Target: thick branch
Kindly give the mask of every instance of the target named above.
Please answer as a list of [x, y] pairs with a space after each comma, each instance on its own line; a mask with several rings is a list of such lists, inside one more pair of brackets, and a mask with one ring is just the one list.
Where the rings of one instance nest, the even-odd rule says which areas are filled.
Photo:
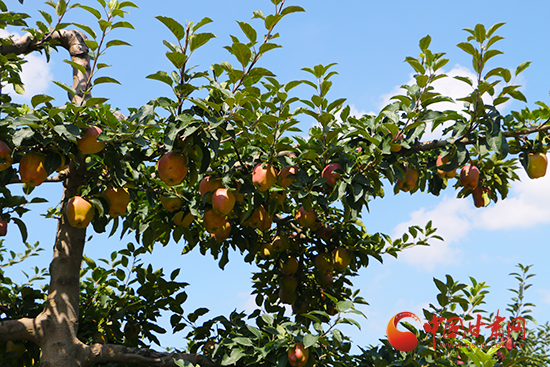
[[202, 366], [219, 366], [202, 355], [182, 353], [175, 353], [159, 352], [149, 349], [124, 347], [120, 345], [106, 344], [95, 344], [88, 347], [88, 351], [91, 355], [85, 365], [89, 366], [98, 363], [116, 362], [129, 363], [154, 367], [176, 367], [174, 360], [185, 360], [190, 362], [194, 365], [199, 364]]
[[0, 45], [0, 54], [4, 55], [11, 54], [28, 54], [42, 48], [44, 43], [52, 40], [56, 41], [70, 53], [72, 61], [84, 67], [86, 71], [85, 75], [78, 69], [73, 66], [73, 83], [72, 87], [76, 92], [75, 96], [68, 96], [76, 103], [80, 103], [89, 98], [89, 91], [88, 83], [90, 79], [91, 71], [89, 52], [88, 46], [85, 44], [86, 37], [83, 33], [77, 30], [57, 30], [41, 39], [37, 40], [33, 39], [31, 34], [27, 33], [18, 39], [13, 41], [12, 44]]
[[35, 342], [37, 341], [35, 325], [34, 324], [35, 320], [28, 318], [23, 318], [18, 320], [0, 320], [0, 341], [15, 340], [27, 340]]

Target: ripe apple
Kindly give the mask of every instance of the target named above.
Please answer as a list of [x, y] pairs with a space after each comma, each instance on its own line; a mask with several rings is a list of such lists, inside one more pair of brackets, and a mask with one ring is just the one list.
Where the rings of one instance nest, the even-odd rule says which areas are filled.
[[6, 236], [7, 232], [8, 223], [6, 219], [0, 218], [0, 236]]
[[286, 292], [284, 292], [282, 288], [280, 288], [278, 294], [280, 300], [282, 304], [287, 304], [291, 305], [292, 304], [296, 301], [297, 297], [297, 295], [296, 291]]
[[212, 194], [212, 206], [214, 211], [219, 214], [223, 216], [227, 216], [233, 209], [236, 202], [235, 196], [232, 192], [225, 188], [219, 188]]
[[331, 257], [328, 253], [320, 253], [315, 257], [314, 261], [316, 269], [322, 274], [326, 274], [332, 272], [333, 270], [332, 258]]
[[272, 243], [272, 247], [275, 252], [283, 252], [289, 249], [290, 245], [288, 236], [282, 235], [280, 236], [276, 236], [273, 241]]
[[288, 357], [289, 363], [292, 367], [303, 367], [306, 365], [309, 355], [309, 350], [305, 348], [304, 344], [298, 341], [295, 346], [289, 349], [287, 353]]
[[296, 215], [295, 218], [300, 225], [305, 228], [307, 228], [312, 227], [316, 220], [316, 215], [312, 208], [309, 212], [306, 212], [303, 206], [301, 206]]
[[532, 179], [540, 178], [545, 176], [547, 168], [547, 158], [545, 153], [538, 152], [540, 153], [528, 153], [528, 165], [526, 171], [529, 177]]
[[174, 224], [185, 227], [188, 227], [193, 221], [195, 217], [194, 215], [189, 212], [184, 216], [185, 213], [182, 211], [180, 211], [175, 214], [173, 218]]
[[285, 276], [280, 279], [280, 287], [283, 292], [286, 293], [294, 292], [296, 290], [298, 283], [296, 278], [292, 276]]
[[284, 203], [286, 199], [287, 196], [285, 191], [273, 191], [275, 192], [271, 192], [271, 199], [273, 200], [280, 206], [284, 205]]
[[296, 273], [298, 269], [299, 265], [299, 264], [298, 260], [294, 257], [290, 257], [285, 261], [281, 261], [280, 265], [282, 270], [283, 274], [288, 275], [290, 275]]
[[70, 225], [77, 228], [86, 228], [90, 223], [93, 220], [95, 211], [93, 206], [89, 202], [83, 198], [79, 196], [75, 196], [68, 201], [65, 209], [67, 218]]
[[263, 259], [270, 259], [274, 253], [274, 251], [271, 243], [265, 243], [260, 250], [260, 254]]
[[127, 189], [124, 188], [108, 187], [102, 195], [108, 199], [110, 205], [108, 214], [112, 217], [117, 217], [125, 214], [127, 210], [127, 207], [130, 201], [130, 195]]
[[508, 337], [505, 341], [504, 346], [508, 351], [511, 351], [513, 349], [514, 345], [514, 340], [512, 338]]
[[402, 140], [403, 140], [404, 137], [403, 137], [402, 133], [398, 132], [392, 139], [392, 143], [390, 149], [391, 152], [399, 152], [402, 148], [403, 147], [399, 144], [395, 142]]
[[317, 231], [318, 236], [325, 241], [329, 241], [332, 238], [334, 231], [331, 226], [320, 225], [319, 229]]
[[243, 203], [245, 198], [245, 194], [240, 192], [241, 187], [241, 183], [239, 182], [237, 182], [237, 187], [235, 193], [234, 191], [235, 198], [237, 203]]
[[141, 331], [141, 329], [140, 325], [136, 324], [132, 321], [128, 321], [125, 325], [124, 330], [125, 337], [127, 340], [131, 340], [136, 339], [138, 338]]
[[343, 270], [347, 268], [351, 262], [351, 256], [348, 250], [340, 247], [332, 251], [332, 262], [336, 270]]
[[299, 315], [307, 312], [308, 310], [308, 304], [305, 300], [301, 299], [297, 299], [292, 305], [292, 314], [297, 315]]
[[173, 186], [178, 185], [182, 182], [188, 171], [188, 169], [186, 166], [186, 160], [184, 156], [176, 152], [169, 152], [162, 156], [159, 160], [157, 164], [157, 170], [159, 174], [160, 179], [164, 182], [169, 186]]
[[411, 167], [407, 167], [403, 178], [397, 180], [397, 185], [400, 190], [404, 192], [408, 192], [414, 189], [416, 185], [419, 175], [418, 171]]
[[203, 353], [208, 353], [213, 351], [216, 345], [216, 342], [211, 340], [209, 340], [203, 345], [202, 349]]
[[177, 210], [181, 207], [183, 202], [182, 199], [176, 196], [161, 196], [160, 199], [161, 202], [163, 207], [169, 212], [173, 212]]
[[214, 234], [221, 231], [226, 223], [226, 218], [216, 213], [214, 210], [210, 209], [210, 210], [206, 211], [203, 218], [204, 222], [205, 228], [209, 233]]
[[269, 215], [265, 209], [262, 205], [255, 209], [255, 210], [249, 218], [248, 220], [243, 223], [243, 224], [262, 231], [267, 231], [272, 227], [273, 217]]
[[260, 163], [254, 168], [252, 176], [252, 181], [254, 185], [259, 191], [263, 192], [269, 190], [275, 183], [277, 179], [277, 173], [274, 167], [267, 163]]
[[229, 221], [225, 221], [225, 223], [223, 224], [221, 229], [215, 233], [211, 234], [211, 235], [216, 241], [217, 242], [222, 242], [229, 237], [231, 229], [231, 225]]
[[474, 202], [475, 207], [478, 208], [484, 207], [488, 205], [490, 201], [486, 194], [485, 196], [484, 194], [487, 190], [487, 188], [484, 188], [480, 186], [478, 186], [472, 191], [472, 195]]
[[298, 181], [293, 177], [287, 177], [290, 175], [296, 175], [298, 172], [298, 167], [296, 166], [286, 166], [279, 172], [278, 177], [279, 185], [285, 188], [287, 188], [291, 186], [292, 182]]
[[[439, 177], [444, 178], [454, 178], [456, 175], [456, 170], [450, 171], [445, 171], [441, 169], [438, 168], [437, 170]], [[448, 163], [449, 159], [448, 155], [442, 157], [440, 154], [436, 160], [436, 167], [440, 167]]]
[[206, 176], [200, 181], [199, 188], [199, 192], [202, 199], [205, 195], [209, 194], [208, 195], [206, 199], [206, 202], [211, 203], [211, 199], [213, 192], [217, 190], [219, 188], [223, 187], [221, 180], [213, 178], [210, 176]]
[[475, 166], [468, 164], [461, 169], [460, 176], [460, 181], [463, 187], [474, 190], [478, 185], [480, 172], [478, 168]]
[[33, 152], [28, 153], [21, 159], [19, 167], [19, 173], [21, 177], [21, 181], [26, 184], [32, 186], [38, 186], [49, 176], [44, 167], [45, 155]]
[[339, 170], [343, 170], [340, 164], [338, 163], [330, 163], [323, 169], [321, 177], [327, 179], [327, 184], [332, 187], [336, 186], [336, 182], [340, 177], [341, 179], [341, 174], [333, 171]]
[[105, 148], [105, 142], [101, 141], [97, 141], [97, 138], [103, 130], [96, 126], [92, 126], [92, 127], [85, 129], [82, 134], [82, 138], [77, 140], [77, 146], [80, 152], [85, 155], [90, 154], [94, 154], [99, 152]]
[[333, 282], [333, 276], [332, 272], [329, 272], [324, 274], [320, 273], [317, 273], [317, 277], [319, 282], [322, 286], [326, 287], [330, 286]]
[[11, 150], [8, 145], [4, 142], [0, 140], [0, 157], [4, 162], [5, 163], [0, 163], [0, 171], [2, 171], [8, 168], [12, 165], [13, 161], [13, 159], [11, 155]]

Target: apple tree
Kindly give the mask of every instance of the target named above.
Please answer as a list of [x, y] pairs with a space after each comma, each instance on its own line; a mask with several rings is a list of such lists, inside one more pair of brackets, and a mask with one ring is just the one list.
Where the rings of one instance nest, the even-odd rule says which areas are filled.
[[[451, 184], [461, 197], [471, 196], [478, 208], [506, 197], [511, 180], [517, 180], [518, 158], [532, 179], [545, 175], [550, 108], [540, 101], [536, 110], [525, 109], [502, 115], [498, 107], [510, 99], [526, 102], [514, 79], [529, 65], [525, 62], [512, 71], [491, 65], [501, 52], [495, 48], [501, 23], [467, 29], [467, 41], [457, 45], [471, 56], [477, 80], [455, 77], [470, 86], [472, 92], [455, 101], [464, 104], [462, 112], [437, 110], [437, 103], [453, 100], [435, 91], [431, 83], [446, 76], [440, 72], [449, 59], [430, 49], [430, 35], [419, 41], [420, 55], [405, 58], [415, 72], [414, 82], [376, 115], [352, 116], [344, 98], [328, 100], [335, 64], [304, 67], [305, 79], [283, 82], [261, 64], [261, 57], [276, 57], [278, 24], [289, 21], [305, 9], [273, 0], [273, 14], [254, 11], [252, 23], [238, 22], [241, 31], [226, 48], [233, 61], [214, 61], [208, 66], [190, 67], [188, 60], [216, 35], [208, 32], [209, 18], [184, 24], [167, 16], [155, 17], [166, 26], [166, 55], [173, 69], [155, 71], [147, 77], [169, 85], [172, 94], [158, 97], [124, 115], [104, 97], [93, 95], [94, 85], [119, 82], [105, 73], [109, 65], [103, 61], [110, 48], [128, 44], [111, 36], [119, 28], [135, 28], [123, 16], [136, 5], [130, 1], [98, 0], [94, 7], [66, 0], [50, 1], [33, 28], [27, 14], [10, 12], [3, 1], [1, 27], [23, 28], [23, 37], [2, 39], [0, 54], [2, 87], [11, 84], [17, 93], [25, 90], [20, 77], [23, 54], [69, 52], [74, 84], [53, 82], [68, 93], [69, 101], [57, 107], [49, 95], [33, 95], [30, 105], [13, 104], [9, 95], [1, 94], [0, 127], [1, 235], [16, 225], [26, 243], [27, 227], [24, 214], [44, 198], [32, 197], [34, 187], [44, 184], [61, 184], [64, 198], [44, 215], [58, 221], [53, 257], [48, 272], [37, 269], [26, 285], [17, 285], [1, 273], [0, 355], [12, 366], [54, 366], [129, 365], [166, 366], [275, 365], [280, 366], [363, 365], [367, 358], [350, 354], [351, 342], [337, 327], [340, 323], [357, 324], [353, 317], [362, 315], [355, 305], [367, 303], [352, 286], [351, 279], [370, 262], [438, 238], [432, 225], [414, 226], [400, 238], [367, 232], [360, 215], [370, 201], [383, 197], [389, 184], [395, 191], [438, 194]], [[186, 282], [180, 281], [177, 270], [168, 275], [141, 260], [141, 255], [160, 246], [181, 246], [184, 255], [196, 248], [226, 266], [231, 249], [241, 252], [243, 261], [258, 265], [252, 281], [258, 309], [250, 315], [236, 312], [197, 324], [208, 308], [184, 312]], [[136, 240], [120, 247], [100, 263], [83, 255], [88, 232], [107, 232], [126, 238], [133, 235]], [[168, 311], [173, 332], [187, 331], [188, 346], [160, 353], [150, 348], [165, 330], [157, 324], [161, 311]], [[467, 287], [449, 279], [437, 288], [459, 307], [475, 307], [484, 291], [480, 284], [471, 285], [465, 298], [451, 296]], [[433, 350], [425, 347], [407, 358], [407, 365], [455, 365], [450, 358], [432, 359]], [[27, 245], [26, 253], [1, 259], [3, 268], [40, 253], [38, 245]], [[94, 26], [70, 22], [71, 12], [84, 11], [98, 19]], [[443, 127], [443, 134], [439, 140], [423, 141], [424, 133]], [[317, 122], [304, 136], [297, 125], [305, 119]], [[311, 96], [306, 98], [294, 93], [299, 85], [311, 88]], [[48, 283], [40, 290], [34, 285], [43, 279]], [[2, 244], [0, 255], [9, 250]]]

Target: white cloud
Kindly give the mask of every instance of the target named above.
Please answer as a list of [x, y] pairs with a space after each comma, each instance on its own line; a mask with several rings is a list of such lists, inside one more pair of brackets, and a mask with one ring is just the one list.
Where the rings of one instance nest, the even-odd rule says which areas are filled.
[[449, 196], [443, 198], [434, 208], [422, 208], [411, 213], [410, 220], [397, 225], [393, 233], [394, 237], [402, 235], [410, 225], [423, 225], [431, 219], [438, 235], [446, 239], [444, 243], [434, 241], [429, 247], [420, 246], [404, 251], [400, 256], [404, 261], [425, 271], [432, 271], [436, 265], [457, 264], [462, 256], [461, 251], [451, 245], [458, 243], [472, 229], [493, 231], [498, 230], [511, 230], [528, 228], [550, 223], [550, 193], [548, 189], [550, 185], [550, 175], [534, 180], [529, 179], [521, 167], [517, 172], [521, 180], [513, 183], [508, 198], [492, 204], [488, 208], [476, 209], [473, 205], [471, 198], [459, 199]]
[[[50, 65], [46, 61], [45, 56], [38, 53], [32, 53], [24, 57], [27, 62], [22, 67], [21, 77], [25, 88], [25, 95], [20, 95], [15, 93], [11, 85], [5, 88], [3, 91], [11, 96], [15, 103], [28, 103], [31, 97], [37, 94], [41, 94], [46, 93], [53, 79], [53, 77]], [[5, 30], [0, 30], [0, 38], [6, 38], [12, 35], [15, 40], [21, 36], [16, 33], [11, 33]]]

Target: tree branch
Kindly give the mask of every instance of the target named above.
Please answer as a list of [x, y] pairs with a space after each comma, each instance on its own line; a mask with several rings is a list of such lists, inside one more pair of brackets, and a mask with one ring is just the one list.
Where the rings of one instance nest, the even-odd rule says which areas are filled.
[[27, 318], [22, 318], [18, 320], [0, 320], [0, 341], [15, 340], [28, 340], [33, 342], [37, 342], [36, 332], [35, 325], [35, 319]]
[[178, 353], [158, 352], [151, 349], [137, 348], [131, 348], [119, 345], [109, 344], [94, 344], [87, 347], [90, 357], [86, 362], [87, 367], [97, 363], [118, 362], [125, 363], [131, 363], [139, 365], [146, 365], [152, 367], [178, 367], [173, 360], [185, 360], [190, 362], [194, 365], [199, 364], [202, 366], [220, 366], [202, 355], [196, 354]]

